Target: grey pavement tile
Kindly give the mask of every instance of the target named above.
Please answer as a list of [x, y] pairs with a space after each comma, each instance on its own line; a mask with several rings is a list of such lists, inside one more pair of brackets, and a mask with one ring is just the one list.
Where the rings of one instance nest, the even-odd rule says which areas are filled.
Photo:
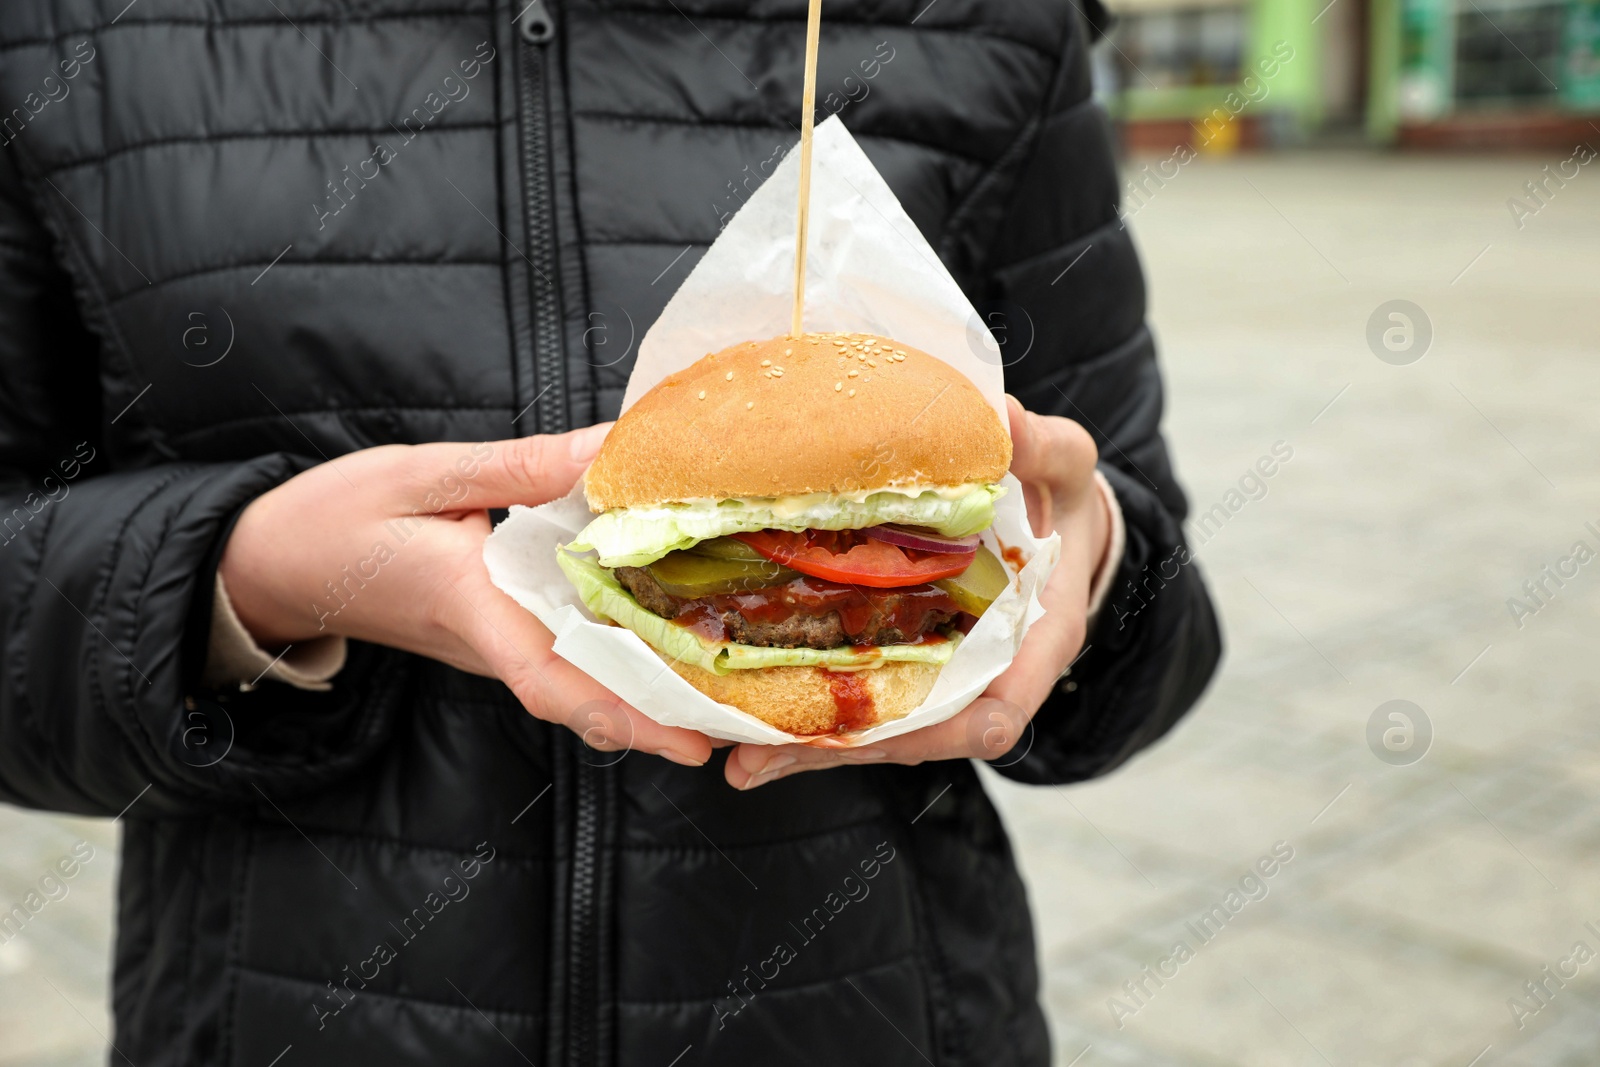
[[71, 1062], [104, 1066], [107, 1047], [100, 1034], [110, 1035], [110, 1024], [105, 1005], [107, 990], [102, 986], [85, 987], [76, 977], [54, 972], [48, 961], [38, 961], [21, 973], [0, 977], [0, 1034], [6, 1035], [0, 1045], [0, 1064], [4, 1067], [38, 1067], [51, 1062]]
[[[0, 947], [0, 1067], [104, 1067], [111, 1028], [108, 1011], [113, 892], [117, 858], [117, 832], [110, 822], [31, 813], [0, 805], [0, 912], [7, 912], [31, 890], [47, 901], [18, 934]], [[93, 846], [94, 856], [71, 879], [61, 879], [55, 864], [82, 840]], [[41, 892], [40, 879], [53, 874], [59, 879], [50, 885], [54, 898]]]
[[1270, 1065], [1434, 1063], [1464, 1065], [1478, 1050], [1510, 1030], [1500, 1003], [1507, 991], [1501, 976], [1409, 957], [1389, 958], [1329, 931], [1304, 929], [1291, 920], [1268, 920], [1237, 932], [1227, 931], [1210, 944], [1195, 946], [1193, 958], [1177, 967], [1176, 974], [1159, 988], [1146, 979], [1142, 1005], [1118, 983], [1077, 1001], [1051, 1001], [1059, 1016], [1075, 1021], [1077, 1034], [1086, 1040], [1137, 1045], [1179, 1062], [1254, 1067]]

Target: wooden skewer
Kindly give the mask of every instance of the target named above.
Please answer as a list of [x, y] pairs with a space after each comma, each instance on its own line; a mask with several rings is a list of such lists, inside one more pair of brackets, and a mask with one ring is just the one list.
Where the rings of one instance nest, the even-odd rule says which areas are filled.
[[802, 335], [806, 272], [806, 254], [808, 233], [816, 77], [820, 34], [821, 0], [809, 0], [800, 149], [800, 171], [794, 294], [791, 336], [798, 337]]

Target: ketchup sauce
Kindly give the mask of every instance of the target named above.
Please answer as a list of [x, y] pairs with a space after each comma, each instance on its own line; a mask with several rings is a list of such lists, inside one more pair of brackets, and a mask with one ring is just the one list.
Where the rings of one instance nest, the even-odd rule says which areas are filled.
[[876, 717], [872, 697], [862, 672], [841, 672], [824, 670], [836, 710], [834, 732], [840, 733], [861, 729], [872, 724]]
[[684, 601], [679, 607], [679, 614], [672, 620], [677, 624], [686, 628], [711, 641], [727, 641], [727, 632], [720, 613], [712, 604], [710, 598], [706, 599]]

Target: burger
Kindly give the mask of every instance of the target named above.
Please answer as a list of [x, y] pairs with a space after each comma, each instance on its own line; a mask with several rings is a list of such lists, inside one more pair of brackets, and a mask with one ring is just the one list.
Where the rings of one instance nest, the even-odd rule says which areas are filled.
[[882, 337], [856, 333], [816, 333], [741, 343], [703, 358], [657, 384], [616, 422], [584, 479], [584, 495], [596, 517], [557, 553], [559, 564], [593, 615], [636, 633], [675, 673], [703, 694], [798, 736], [856, 731], [902, 717], [923, 702], [958, 644], [1010, 582], [1003, 564], [982, 542], [1011, 459], [1011, 438], [996, 412], [966, 377], [934, 356]]

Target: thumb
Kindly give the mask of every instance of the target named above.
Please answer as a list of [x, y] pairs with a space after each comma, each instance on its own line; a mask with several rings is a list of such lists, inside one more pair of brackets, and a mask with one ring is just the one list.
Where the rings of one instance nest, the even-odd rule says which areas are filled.
[[1007, 395], [1013, 443], [1012, 473], [1025, 484], [1043, 485], [1056, 492], [1069, 494], [1082, 490], [1092, 476], [1099, 455], [1093, 439], [1080, 424], [1068, 418], [1041, 415], [1025, 410], [1017, 398]]
[[[590, 464], [612, 424], [604, 423], [561, 434], [545, 434], [474, 445], [471, 460], [462, 456], [459, 446], [438, 456], [443, 477], [455, 480], [458, 489], [450, 495], [452, 511], [506, 508], [516, 504], [534, 506], [568, 494]], [[443, 449], [449, 446], [424, 446]], [[458, 487], [464, 484], [465, 494]]]

